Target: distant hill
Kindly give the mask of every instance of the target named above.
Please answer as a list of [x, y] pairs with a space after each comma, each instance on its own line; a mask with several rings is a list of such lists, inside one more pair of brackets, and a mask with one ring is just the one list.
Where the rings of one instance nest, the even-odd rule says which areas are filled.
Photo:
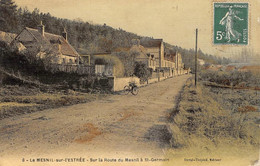
[[[95, 52], [110, 52], [120, 47], [131, 47], [131, 39], [140, 39], [144, 37], [121, 29], [116, 29], [109, 26], [105, 24], [103, 25], [94, 25], [87, 22], [84, 22], [78, 19], [73, 21], [71, 20], [58, 18], [53, 16], [49, 13], [43, 13], [38, 10], [40, 9], [35, 9], [31, 12], [26, 8], [18, 8], [12, 0], [0, 0], [0, 31], [10, 32], [15, 33], [19, 33], [24, 27], [37, 28], [41, 20], [45, 26], [45, 31], [50, 33], [57, 34], [61, 34], [65, 28], [68, 33], [68, 39], [71, 44], [79, 53], [83, 54], [87, 54]], [[185, 63], [186, 67], [190, 67], [193, 68], [194, 64], [194, 50], [189, 50], [176, 46], [165, 43], [166, 49], [170, 52], [174, 52], [178, 51], [182, 54], [184, 63]], [[214, 56], [205, 54], [200, 51], [199, 54], [201, 59], [205, 60], [205, 62], [212, 63], [229, 63], [231, 62], [227, 59], [218, 58]]]

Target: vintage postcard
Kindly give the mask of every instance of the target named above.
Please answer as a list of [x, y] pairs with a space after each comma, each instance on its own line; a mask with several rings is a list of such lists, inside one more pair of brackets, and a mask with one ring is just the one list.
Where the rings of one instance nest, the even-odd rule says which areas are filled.
[[259, 166], [260, 83], [260, 0], [254, 0], [99, 0], [0, 0], [0, 166], [149, 166]]

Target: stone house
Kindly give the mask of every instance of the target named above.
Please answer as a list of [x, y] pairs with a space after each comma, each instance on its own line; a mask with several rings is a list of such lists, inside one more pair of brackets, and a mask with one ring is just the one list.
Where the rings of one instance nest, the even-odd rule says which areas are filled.
[[154, 72], [156, 68], [156, 59], [154, 55], [147, 52], [147, 49], [141, 45], [140, 46], [140, 41], [135, 39], [133, 40], [132, 41], [132, 47], [128, 50], [133, 53], [135, 52], [137, 53], [136, 60], [137, 62], [141, 62], [145, 64], [147, 67], [148, 68], [152, 69]]
[[164, 44], [163, 39], [141, 39], [140, 41], [140, 45], [144, 47], [146, 50], [147, 55], [150, 56], [155, 59], [155, 68], [160, 71], [163, 72], [163, 76], [166, 74], [164, 73], [169, 73], [168, 76], [173, 76], [174, 74], [175, 63], [174, 60], [166, 56], [166, 53]]
[[184, 63], [182, 62], [182, 58], [181, 54], [177, 52], [175, 58], [175, 65], [176, 71], [178, 75], [183, 74], [185, 73], [183, 73], [184, 71]]
[[140, 41], [140, 45], [144, 47], [146, 50], [147, 55], [150, 56], [156, 60], [156, 68], [159, 68], [164, 67], [165, 63], [164, 65], [164, 46], [163, 39], [141, 39]]
[[18, 43], [22, 44], [26, 49], [28, 54], [35, 55], [40, 58], [48, 58], [52, 64], [63, 64], [78, 65], [79, 63], [79, 59], [80, 57], [76, 50], [70, 45], [67, 39], [67, 33], [65, 29], [62, 33], [62, 35], [58, 35], [45, 32], [45, 27], [41, 22], [37, 29], [30, 28], [26, 27], [19, 33], [11, 43], [14, 47]]
[[167, 63], [171, 62], [171, 65], [169, 66], [173, 75], [179, 75], [184, 74], [184, 63], [182, 61], [182, 57], [180, 53], [177, 52], [173, 54], [166, 54], [165, 56], [166, 62], [169, 62]]
[[167, 75], [168, 76], [179, 75], [184, 74], [184, 64], [182, 61], [182, 57], [180, 53], [171, 54], [167, 54], [167, 52], [164, 45], [163, 39], [150, 39], [144, 38], [139, 41], [136, 39], [135, 43], [138, 43], [134, 45], [136, 45], [140, 44], [144, 49], [146, 53], [147, 57], [152, 57], [150, 58], [154, 60], [154, 63], [149, 66], [153, 66], [154, 71], [156, 69], [163, 73], [162, 77], [163, 76]]

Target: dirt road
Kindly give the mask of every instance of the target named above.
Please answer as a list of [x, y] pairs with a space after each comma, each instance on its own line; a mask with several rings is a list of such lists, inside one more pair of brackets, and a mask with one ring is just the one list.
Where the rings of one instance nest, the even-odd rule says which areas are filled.
[[[165, 127], [167, 123], [166, 118], [169, 112], [174, 106], [175, 99], [187, 79], [190, 75], [184, 75], [159, 82], [140, 88], [138, 96], [128, 95], [111, 95], [102, 100], [97, 100], [93, 102], [55, 109], [46, 110], [25, 115], [4, 119], [0, 121], [0, 165], [8, 165], [8, 163], [16, 162], [20, 165], [36, 165], [32, 160], [36, 158], [74, 158], [83, 157], [88, 159], [93, 158], [106, 158], [110, 159], [129, 158], [133, 159], [137, 157], [144, 157], [164, 158], [165, 152], [169, 146], [167, 143], [170, 137]], [[53, 165], [50, 161], [42, 163], [38, 162], [37, 165]], [[132, 165], [139, 165], [137, 161], [129, 164]], [[100, 163], [92, 162], [91, 165], [100, 165]], [[60, 165], [73, 164], [64, 162]], [[24, 157], [25, 162], [21, 162]]]

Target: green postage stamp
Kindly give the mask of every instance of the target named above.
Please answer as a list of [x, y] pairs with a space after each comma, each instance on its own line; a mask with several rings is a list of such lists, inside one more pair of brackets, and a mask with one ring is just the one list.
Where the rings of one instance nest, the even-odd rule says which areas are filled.
[[214, 6], [214, 22], [213, 31], [214, 35], [213, 42], [215, 44], [220, 44], [224, 45], [227, 44], [244, 45], [248, 45], [249, 34], [248, 27], [248, 17], [249, 9], [248, 11], [249, 6], [248, 3], [217, 3], [217, 2], [213, 4]]

